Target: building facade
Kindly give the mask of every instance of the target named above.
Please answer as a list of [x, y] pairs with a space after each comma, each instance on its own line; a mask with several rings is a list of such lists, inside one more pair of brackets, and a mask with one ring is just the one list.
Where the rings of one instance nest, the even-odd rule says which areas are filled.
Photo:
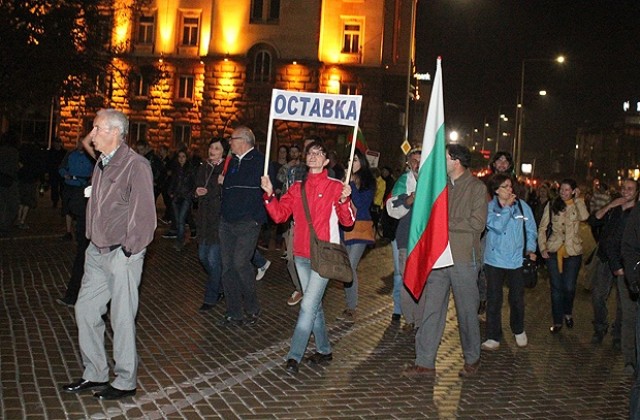
[[[134, 0], [114, 0], [113, 7], [105, 11], [105, 27], [109, 32], [110, 48], [117, 53], [108, 71], [96, 80], [94, 93], [60, 103], [57, 133], [66, 143], [72, 143], [89, 131], [96, 111], [102, 107], [115, 107], [130, 117], [130, 144], [144, 138], [154, 147], [165, 146], [174, 150], [184, 146], [201, 151], [212, 136], [226, 136], [238, 125], [246, 125], [254, 129], [259, 145], [266, 141], [271, 93], [272, 88], [323, 93], [358, 94], [363, 96], [360, 125], [369, 147], [381, 152], [384, 161], [398, 155], [405, 136], [407, 85], [414, 54], [412, 43], [416, 0], [150, 0], [142, 7], [134, 7]], [[274, 127], [273, 147], [298, 141], [308, 134], [319, 134], [339, 152], [344, 149], [350, 130], [346, 127], [277, 121]]]

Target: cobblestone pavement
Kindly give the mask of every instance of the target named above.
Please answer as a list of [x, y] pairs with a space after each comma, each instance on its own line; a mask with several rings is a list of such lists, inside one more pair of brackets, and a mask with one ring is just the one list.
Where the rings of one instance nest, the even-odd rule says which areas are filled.
[[65, 230], [58, 210], [49, 208], [43, 199], [28, 221], [32, 229], [0, 241], [0, 385], [0, 418], [5, 419], [105, 419], [183, 419], [216, 418], [230, 419], [365, 418], [572, 419], [627, 418], [631, 378], [623, 373], [622, 355], [612, 349], [609, 335], [602, 345], [590, 345], [591, 327], [590, 295], [581, 286], [576, 299], [575, 328], [553, 336], [548, 333], [550, 319], [548, 284], [543, 278], [535, 290], [527, 290], [526, 327], [530, 345], [520, 350], [509, 332], [507, 306], [503, 318], [506, 337], [499, 351], [482, 354], [482, 365], [479, 376], [463, 380], [456, 375], [463, 364], [454, 307], [450, 306], [447, 327], [439, 350], [436, 379], [418, 380], [403, 378], [399, 372], [414, 361], [413, 334], [404, 332], [400, 324], [391, 323], [392, 266], [389, 246], [378, 246], [367, 253], [359, 266], [360, 300], [357, 322], [351, 326], [334, 320], [345, 304], [340, 285], [330, 283], [324, 302], [335, 359], [325, 367], [302, 364], [298, 376], [291, 376], [282, 368], [298, 309], [285, 304], [292, 288], [278, 250], [264, 253], [274, 263], [257, 287], [264, 314], [255, 327], [227, 328], [214, 324], [224, 313], [221, 304], [205, 315], [196, 311], [202, 302], [204, 274], [198, 262], [195, 243], [190, 243], [181, 254], [173, 250], [170, 241], [159, 237], [165, 228], [160, 227], [147, 255], [141, 289], [138, 322], [138, 349], [140, 360], [137, 396], [117, 402], [99, 402], [89, 394], [76, 395], [59, 392], [59, 385], [79, 378], [82, 373], [73, 310], [55, 303], [55, 299], [63, 295], [73, 259], [74, 245], [59, 239]]

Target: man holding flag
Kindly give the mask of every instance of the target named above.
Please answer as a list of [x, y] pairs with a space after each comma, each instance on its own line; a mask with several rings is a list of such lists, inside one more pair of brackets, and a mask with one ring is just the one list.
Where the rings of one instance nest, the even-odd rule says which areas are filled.
[[442, 85], [441, 62], [439, 57], [428, 112], [412, 215], [404, 276], [404, 285], [416, 301], [423, 297], [425, 301], [424, 310], [415, 338], [416, 354], [415, 364], [402, 372], [406, 376], [436, 376], [435, 362], [439, 346], [445, 327], [450, 291], [453, 290], [460, 336], [465, 363], [458, 375], [465, 377], [476, 374], [480, 365], [480, 331], [477, 313], [479, 305], [479, 294], [476, 282], [482, 259], [480, 236], [484, 229], [487, 217], [486, 188], [482, 182], [473, 176], [469, 170], [471, 155], [466, 147], [456, 144], [445, 146], [444, 113]]

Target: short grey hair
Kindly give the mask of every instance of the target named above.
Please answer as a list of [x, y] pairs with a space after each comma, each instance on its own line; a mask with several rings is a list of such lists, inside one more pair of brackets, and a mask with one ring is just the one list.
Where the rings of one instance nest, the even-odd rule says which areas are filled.
[[102, 109], [97, 112], [96, 116], [104, 117], [106, 120], [109, 128], [115, 128], [119, 130], [121, 136], [121, 140], [124, 141], [128, 135], [129, 129], [129, 121], [127, 116], [122, 112], [118, 110], [111, 108]]
[[234, 136], [242, 138], [247, 143], [252, 147], [256, 146], [255, 145], [255, 136], [252, 130], [249, 128], [245, 126], [238, 126], [234, 131]]

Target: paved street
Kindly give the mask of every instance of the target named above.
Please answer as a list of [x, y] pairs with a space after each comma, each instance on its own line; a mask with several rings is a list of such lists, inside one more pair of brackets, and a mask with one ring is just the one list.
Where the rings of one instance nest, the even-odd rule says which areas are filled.
[[160, 227], [147, 255], [141, 289], [138, 322], [138, 349], [140, 360], [137, 396], [117, 402], [99, 402], [89, 394], [76, 395], [59, 392], [59, 385], [79, 378], [82, 373], [73, 310], [55, 303], [55, 299], [64, 294], [74, 255], [74, 243], [60, 240], [65, 226], [58, 209], [51, 209], [43, 199], [28, 220], [31, 230], [18, 232], [14, 238], [0, 239], [0, 386], [0, 418], [5, 419], [126, 419], [190, 419], [209, 418], [238, 419], [356, 418], [405, 419], [429, 418], [504, 419], [626, 419], [631, 378], [623, 373], [622, 355], [612, 349], [610, 335], [602, 345], [591, 345], [591, 309], [589, 293], [579, 286], [575, 310], [576, 327], [554, 336], [549, 334], [550, 315], [548, 283], [542, 278], [536, 289], [527, 290], [526, 327], [530, 345], [520, 350], [509, 332], [507, 306], [502, 317], [506, 338], [498, 352], [482, 353], [482, 365], [479, 376], [463, 380], [456, 375], [463, 364], [453, 306], [449, 312], [449, 319], [438, 356], [436, 379], [417, 380], [400, 377], [400, 371], [414, 361], [413, 334], [404, 332], [400, 324], [391, 323], [392, 262], [390, 246], [379, 246], [366, 254], [359, 268], [360, 296], [358, 319], [353, 326], [334, 321], [345, 305], [340, 285], [331, 283], [324, 300], [334, 358], [330, 365], [317, 367], [301, 364], [298, 376], [291, 376], [282, 368], [298, 310], [285, 305], [292, 289], [280, 251], [265, 252], [273, 264], [257, 287], [264, 314], [256, 326], [241, 328], [218, 327], [215, 323], [223, 314], [223, 304], [205, 315], [196, 311], [202, 302], [205, 275], [198, 261], [194, 242], [181, 253], [174, 251], [169, 240], [159, 237], [166, 228]]

